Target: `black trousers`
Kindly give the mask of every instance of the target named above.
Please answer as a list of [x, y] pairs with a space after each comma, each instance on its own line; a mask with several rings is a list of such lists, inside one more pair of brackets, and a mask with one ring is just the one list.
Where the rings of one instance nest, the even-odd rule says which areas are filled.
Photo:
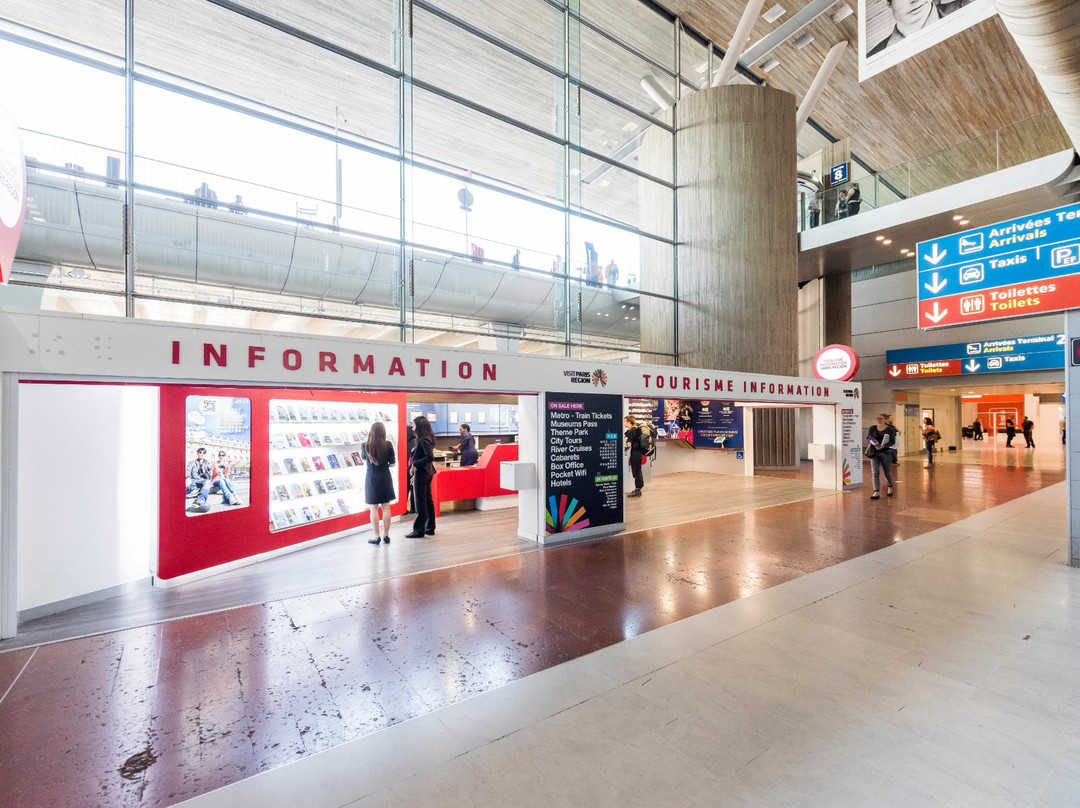
[[413, 524], [413, 532], [420, 533], [435, 533], [435, 514], [431, 488], [433, 476], [433, 470], [414, 468], [413, 502], [417, 515]]
[[642, 489], [644, 485], [642, 470], [641, 455], [632, 453], [629, 460], [631, 471], [635, 484], [635, 489], [638, 490]]

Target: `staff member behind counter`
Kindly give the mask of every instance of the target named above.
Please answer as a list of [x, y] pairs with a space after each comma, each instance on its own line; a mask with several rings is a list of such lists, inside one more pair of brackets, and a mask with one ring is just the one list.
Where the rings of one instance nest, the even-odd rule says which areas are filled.
[[469, 424], [460, 424], [459, 429], [461, 439], [458, 445], [449, 450], [455, 457], [460, 456], [460, 466], [474, 466], [478, 461], [479, 457], [476, 445], [476, 438], [472, 434]]

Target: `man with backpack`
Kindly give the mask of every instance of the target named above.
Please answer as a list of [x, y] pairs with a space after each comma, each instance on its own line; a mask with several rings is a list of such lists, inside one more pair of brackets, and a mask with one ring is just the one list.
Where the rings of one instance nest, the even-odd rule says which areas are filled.
[[628, 415], [623, 419], [626, 427], [625, 436], [625, 445], [629, 452], [629, 463], [636, 488], [626, 496], [630, 497], [641, 497], [644, 485], [642, 466], [646, 459], [654, 450], [654, 437], [651, 425], [638, 425], [636, 419], [633, 415]]

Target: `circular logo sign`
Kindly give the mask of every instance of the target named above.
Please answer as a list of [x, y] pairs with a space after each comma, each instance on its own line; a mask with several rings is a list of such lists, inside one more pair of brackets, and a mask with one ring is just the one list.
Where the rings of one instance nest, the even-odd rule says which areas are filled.
[[832, 381], [849, 381], [857, 374], [859, 367], [859, 358], [853, 349], [844, 345], [835, 344], [826, 346], [819, 351], [814, 359], [814, 373], [817, 378]]

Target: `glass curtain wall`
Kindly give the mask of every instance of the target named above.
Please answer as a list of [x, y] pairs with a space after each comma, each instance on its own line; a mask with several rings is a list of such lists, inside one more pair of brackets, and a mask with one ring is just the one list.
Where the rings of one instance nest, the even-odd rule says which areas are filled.
[[[639, 311], [644, 297], [670, 321], [661, 331], [675, 335], [675, 146], [668, 99], [706, 84], [707, 47], [649, 4], [628, 0], [360, 0], [347, 4], [310, 0], [86, 0], [74, 16], [62, 0], [14, 0], [0, 9], [0, 71], [24, 80], [6, 83], [0, 98], [20, 123], [29, 169], [29, 210], [12, 283], [0, 290], [0, 303], [56, 310], [603, 359], [672, 363], [678, 346], [650, 341], [654, 353], [642, 353]], [[649, 130], [671, 142], [671, 163], [641, 167], [638, 147]]]

